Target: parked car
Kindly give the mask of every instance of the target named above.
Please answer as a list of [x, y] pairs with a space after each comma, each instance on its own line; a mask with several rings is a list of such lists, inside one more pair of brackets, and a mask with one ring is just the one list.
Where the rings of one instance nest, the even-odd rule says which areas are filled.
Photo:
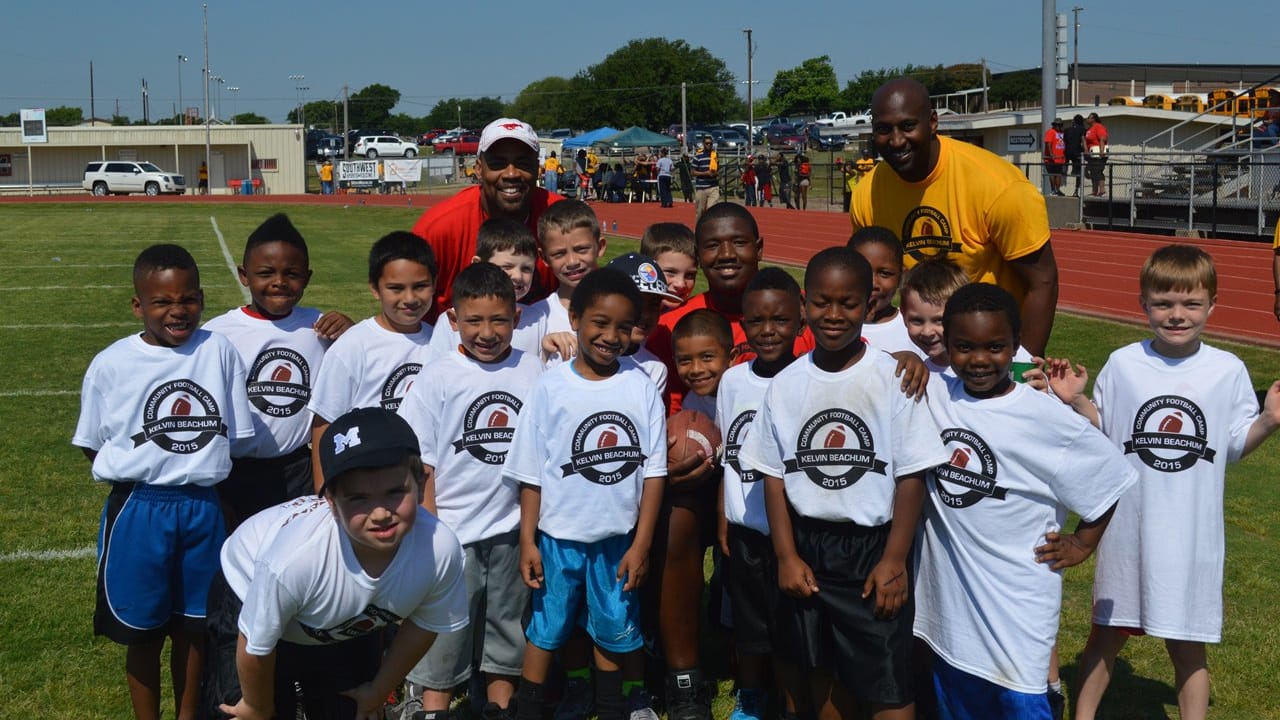
[[772, 148], [788, 149], [798, 151], [804, 148], [808, 141], [801, 128], [785, 123], [778, 123], [766, 128], [765, 139], [768, 145]]
[[397, 137], [386, 135], [361, 137], [356, 143], [352, 151], [353, 155], [366, 157], [372, 159], [382, 156], [401, 157], [411, 158], [416, 156], [417, 152], [416, 144], [401, 139]]
[[717, 150], [728, 150], [735, 151], [746, 148], [748, 144], [746, 136], [734, 128], [718, 128], [710, 131], [714, 139]]
[[442, 128], [434, 128], [418, 136], [417, 144], [420, 146], [430, 145], [435, 138], [447, 131]]
[[480, 136], [474, 134], [460, 135], [457, 139], [434, 145], [434, 154], [447, 153], [451, 153], [457, 155], [473, 155], [478, 154]]
[[822, 135], [823, 126], [817, 123], [813, 123], [808, 126], [806, 134], [808, 139], [808, 144], [811, 149], [840, 151], [844, 149], [847, 139], [844, 135], [838, 134]]
[[[343, 140], [341, 136], [327, 133], [309, 134], [306, 146], [306, 157], [310, 159], [320, 159], [338, 157], [342, 155]], [[334, 150], [336, 144], [336, 154]]]
[[113, 194], [145, 193], [150, 196], [156, 196], [162, 194], [182, 194], [186, 192], [185, 178], [181, 175], [166, 172], [150, 162], [114, 161], [96, 161], [87, 163], [81, 187], [98, 197]]
[[353, 148], [361, 137], [378, 136], [393, 136], [396, 134], [386, 129], [378, 129], [357, 129], [349, 130], [347, 134], [348, 140], [348, 145]]

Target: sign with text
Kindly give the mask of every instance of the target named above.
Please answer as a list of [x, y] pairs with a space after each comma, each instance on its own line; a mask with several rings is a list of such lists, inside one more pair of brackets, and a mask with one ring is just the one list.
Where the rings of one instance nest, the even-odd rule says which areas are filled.
[[45, 109], [20, 109], [20, 117], [22, 135], [21, 139], [24, 144], [39, 143], [48, 143]]
[[1038, 142], [1037, 133], [1033, 130], [1010, 130], [1007, 135], [1007, 152], [1032, 152], [1036, 150], [1038, 146]]
[[338, 164], [338, 180], [342, 182], [359, 181], [378, 181], [377, 160], [366, 160], [364, 161], [343, 161]]
[[387, 182], [396, 182], [400, 183], [417, 182], [421, 181], [421, 172], [422, 162], [418, 159], [385, 159], [383, 163], [383, 179]]

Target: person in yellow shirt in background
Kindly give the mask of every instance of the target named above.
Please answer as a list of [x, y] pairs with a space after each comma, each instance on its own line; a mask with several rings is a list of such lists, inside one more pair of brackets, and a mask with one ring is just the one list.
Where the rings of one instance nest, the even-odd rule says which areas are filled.
[[544, 187], [549, 192], [554, 193], [558, 192], [558, 181], [561, 168], [560, 162], [555, 151], [551, 151], [543, 164]]
[[603, 183], [603, 173], [599, 171], [599, 158], [595, 153], [593, 148], [588, 148], [586, 158], [586, 172], [589, 187], [587, 199], [595, 199], [601, 197], [600, 187]]
[[319, 176], [321, 187], [321, 192], [324, 196], [334, 194], [333, 177], [334, 168], [331, 159], [326, 158], [319, 170]]

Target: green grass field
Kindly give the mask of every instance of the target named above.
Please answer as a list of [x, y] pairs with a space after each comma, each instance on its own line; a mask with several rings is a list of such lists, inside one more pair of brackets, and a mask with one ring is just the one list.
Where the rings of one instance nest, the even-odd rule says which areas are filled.
[[[139, 249], [156, 242], [177, 242], [191, 250], [202, 268], [207, 319], [241, 303], [240, 289], [224, 259], [214, 224], [237, 259], [247, 234], [276, 207], [262, 205], [70, 204], [0, 207], [0, 369], [0, 589], [0, 718], [128, 718], [121, 648], [91, 635], [94, 577], [93, 545], [105, 489], [92, 483], [87, 461], [68, 443], [76, 422], [81, 377], [93, 355], [116, 339], [139, 328], [129, 309], [131, 264]], [[1228, 471], [1225, 642], [1210, 650], [1213, 690], [1211, 717], [1249, 720], [1280, 717], [1280, 627], [1273, 612], [1280, 592], [1280, 509], [1276, 502], [1275, 478], [1280, 477], [1280, 446], [1275, 441]], [[371, 242], [387, 231], [411, 227], [418, 209], [284, 206], [309, 241], [315, 275], [305, 303], [363, 318], [375, 310], [365, 282], [365, 254]], [[1122, 655], [1104, 711], [1109, 718], [1177, 718], [1171, 671], [1160, 642], [1146, 638], [1131, 642]], [[1141, 328], [1062, 314], [1057, 322], [1050, 353], [1083, 361], [1096, 373], [1111, 350], [1145, 335]], [[1087, 632], [1091, 565], [1068, 571], [1060, 643], [1065, 679], [1070, 685]], [[1269, 350], [1223, 344], [1246, 360], [1258, 389], [1280, 375], [1280, 356]], [[729, 683], [722, 681], [716, 717], [727, 716]], [[610, 239], [610, 255], [634, 249], [635, 241]], [[706, 664], [724, 668], [725, 658], [714, 657]]]

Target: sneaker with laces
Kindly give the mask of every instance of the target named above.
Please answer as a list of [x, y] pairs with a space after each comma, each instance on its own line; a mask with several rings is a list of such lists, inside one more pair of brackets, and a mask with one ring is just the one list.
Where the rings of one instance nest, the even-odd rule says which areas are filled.
[[584, 720], [593, 711], [593, 694], [591, 684], [587, 678], [568, 678], [565, 683], [560, 701], [553, 713], [553, 720]]
[[659, 716], [652, 706], [652, 700], [648, 692], [641, 688], [633, 692], [627, 697], [627, 702], [629, 713], [629, 720], [660, 720]]
[[507, 708], [502, 708], [493, 702], [487, 702], [483, 707], [480, 714], [481, 720], [515, 720], [515, 715], [510, 706]]
[[767, 706], [767, 692], [762, 690], [749, 688], [740, 688], [735, 694], [735, 706], [729, 717], [729, 720], [761, 720]]
[[711, 720], [710, 705], [705, 695], [700, 670], [691, 670], [674, 673], [668, 676], [667, 685], [667, 700], [668, 720]]
[[[419, 709], [410, 716], [407, 716], [412, 720], [452, 720], [452, 715], [450, 710], [423, 710]], [[417, 707], [421, 709], [421, 703], [419, 699]]]

